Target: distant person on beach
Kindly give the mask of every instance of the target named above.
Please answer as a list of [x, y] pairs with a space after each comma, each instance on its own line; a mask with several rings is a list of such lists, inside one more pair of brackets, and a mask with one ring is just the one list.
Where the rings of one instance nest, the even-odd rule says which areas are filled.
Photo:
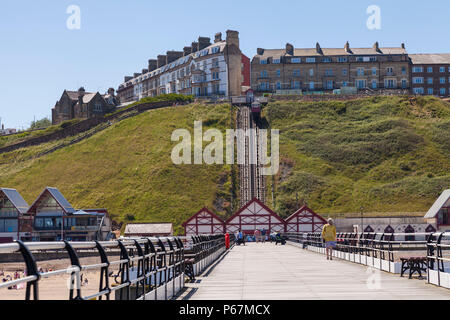
[[264, 227], [261, 232], [262, 242], [265, 243], [266, 239], [266, 231]]
[[335, 228], [333, 219], [329, 218], [327, 221], [328, 223], [323, 227], [322, 232], [322, 238], [324, 239], [326, 248], [327, 260], [332, 260], [333, 248], [336, 247], [336, 228]]

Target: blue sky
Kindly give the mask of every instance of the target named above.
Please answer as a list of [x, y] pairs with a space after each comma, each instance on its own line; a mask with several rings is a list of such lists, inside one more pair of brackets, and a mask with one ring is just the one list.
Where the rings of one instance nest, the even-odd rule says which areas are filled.
[[[75, 90], [83, 85], [87, 91], [106, 91], [108, 87], [116, 88], [123, 80], [123, 76], [142, 70], [146, 65], [148, 59], [172, 49], [177, 50], [197, 39], [199, 35], [213, 38], [216, 32], [232, 29], [240, 31], [241, 47], [244, 53], [251, 57], [255, 54], [257, 47], [276, 48], [284, 47], [287, 41], [298, 47], [314, 47], [317, 41], [324, 47], [343, 47], [347, 39], [353, 47], [371, 46], [375, 41], [379, 41], [381, 46], [398, 46], [404, 42], [409, 53], [425, 52], [429, 53], [450, 52], [449, 34], [450, 28], [450, 0], [413, 1], [409, 0], [352, 0], [338, 1], [332, 0], [310, 1], [296, 0], [260, 1], [248, 0], [206, 1], [94, 0], [49, 0], [29, 1], [2, 1], [0, 12], [0, 116], [6, 127], [27, 128], [34, 117], [39, 118], [51, 115], [51, 109], [60, 97], [64, 89]], [[381, 9], [381, 30], [370, 30], [366, 27], [367, 15], [366, 10], [369, 5], [378, 5]], [[69, 5], [78, 5], [81, 10], [81, 30], [68, 30], [65, 23], [69, 16], [66, 12]]]

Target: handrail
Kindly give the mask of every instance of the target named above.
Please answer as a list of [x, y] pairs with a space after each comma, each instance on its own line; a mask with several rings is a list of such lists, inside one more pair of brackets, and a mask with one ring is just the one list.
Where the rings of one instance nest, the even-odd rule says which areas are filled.
[[[135, 299], [145, 299], [149, 293], [165, 286], [165, 299], [168, 299], [167, 284], [180, 277], [184, 277], [185, 265], [186, 245], [192, 244], [195, 261], [199, 261], [214, 253], [225, 246], [224, 235], [211, 235], [213, 236], [180, 237], [126, 238], [110, 241], [76, 242], [25, 242], [18, 241], [6, 244], [0, 244], [0, 254], [21, 253], [26, 265], [26, 277], [5, 282], [0, 284], [0, 290], [21, 284], [26, 283], [25, 300], [39, 300], [39, 284], [46, 279], [57, 275], [70, 274], [71, 284], [69, 290], [69, 300], [104, 299], [110, 300], [111, 293], [120, 290], [117, 294], [120, 299], [131, 300], [131, 289], [135, 290]], [[43, 251], [65, 251], [70, 259], [71, 266], [63, 269], [46, 272], [39, 272], [33, 253]], [[100, 270], [100, 279], [97, 293], [86, 296], [82, 295], [80, 270]], [[78, 256], [79, 250], [91, 250], [99, 255], [101, 263], [82, 265]], [[109, 280], [110, 274], [110, 266], [119, 265], [119, 271], [116, 277], [117, 286], [111, 285]], [[118, 260], [110, 260], [106, 252], [115, 252], [121, 256]], [[131, 270], [136, 273], [136, 278], [131, 278]]]

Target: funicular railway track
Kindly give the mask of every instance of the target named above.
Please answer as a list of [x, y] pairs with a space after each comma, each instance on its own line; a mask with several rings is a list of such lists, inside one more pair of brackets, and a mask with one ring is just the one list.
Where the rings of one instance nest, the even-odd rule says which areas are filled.
[[[241, 151], [244, 156], [244, 163], [239, 164], [240, 180], [240, 200], [241, 206], [243, 206], [254, 198], [257, 198], [264, 202], [265, 198], [265, 185], [264, 176], [261, 175], [261, 167], [259, 141], [259, 126], [252, 117], [250, 110], [247, 106], [243, 106], [238, 109], [237, 128], [242, 130], [239, 132], [240, 138], [244, 143], [237, 147], [245, 148]], [[246, 132], [251, 132], [247, 138], [246, 136]]]

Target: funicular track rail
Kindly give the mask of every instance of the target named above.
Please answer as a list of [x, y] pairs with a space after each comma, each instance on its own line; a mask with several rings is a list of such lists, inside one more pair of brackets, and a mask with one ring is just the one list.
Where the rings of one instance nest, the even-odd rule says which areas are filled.
[[[264, 202], [265, 200], [265, 180], [261, 173], [261, 149], [259, 145], [259, 124], [255, 122], [251, 114], [250, 109], [246, 106], [242, 106], [238, 109], [237, 128], [242, 130], [240, 138], [245, 142], [241, 145], [246, 149], [241, 151], [244, 155], [244, 163], [239, 165], [240, 177], [240, 200], [241, 206], [243, 206], [254, 198], [257, 198]], [[251, 134], [247, 138], [245, 134], [249, 130], [253, 130]], [[254, 155], [255, 159], [251, 159]]]

